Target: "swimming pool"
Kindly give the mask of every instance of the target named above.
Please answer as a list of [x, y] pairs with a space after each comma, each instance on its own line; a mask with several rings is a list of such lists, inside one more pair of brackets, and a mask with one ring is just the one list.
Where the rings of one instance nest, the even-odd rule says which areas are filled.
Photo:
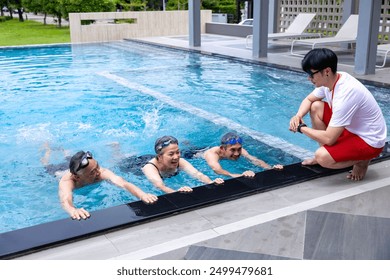
[[[61, 208], [57, 196], [58, 180], [46, 172], [41, 163], [45, 142], [53, 149], [51, 163], [61, 163], [64, 157], [62, 149], [73, 153], [79, 150], [90, 150], [103, 166], [110, 168], [146, 191], [155, 191], [143, 176], [120, 173], [117, 155], [139, 155], [152, 153], [155, 139], [163, 135], [173, 135], [179, 139], [181, 148], [215, 146], [226, 131], [235, 130], [243, 135], [245, 146], [250, 152], [271, 163], [291, 164], [315, 151], [317, 144], [303, 136], [288, 132], [288, 122], [302, 99], [312, 87], [301, 73], [269, 68], [255, 64], [235, 61], [215, 56], [209, 56], [128, 42], [118, 42], [108, 44], [69, 45], [29, 48], [5, 48], [0, 51], [0, 114], [3, 121], [0, 130], [0, 151], [3, 158], [0, 185], [0, 233], [68, 217]], [[75, 203], [92, 211], [126, 203], [135, 200], [129, 193], [102, 182], [99, 188], [92, 186], [75, 191]], [[388, 89], [370, 87], [381, 106], [389, 125]], [[262, 171], [240, 160], [238, 167], [224, 161], [229, 169]], [[179, 186], [180, 182], [193, 186], [200, 184], [184, 176], [170, 179], [173, 186]], [[193, 165], [211, 177], [215, 177], [201, 159], [192, 159]]]

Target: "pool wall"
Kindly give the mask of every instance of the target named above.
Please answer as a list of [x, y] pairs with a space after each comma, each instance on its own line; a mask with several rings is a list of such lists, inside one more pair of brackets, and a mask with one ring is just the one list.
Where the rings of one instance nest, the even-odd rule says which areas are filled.
[[[159, 218], [184, 212], [205, 206], [220, 203], [250, 195], [267, 191], [314, 179], [345, 172], [349, 169], [335, 170], [323, 168], [317, 165], [313, 166], [302, 166], [300, 163], [285, 166], [283, 171], [269, 170], [257, 173], [254, 178], [247, 178], [243, 177], [226, 180], [223, 186], [207, 185], [195, 187], [192, 193], [181, 193], [177, 192], [159, 196], [159, 200], [155, 204], [147, 205], [140, 201], [92, 212], [90, 219], [78, 221], [69, 218], [4, 233], [0, 234], [0, 259], [10, 259], [68, 243], [92, 237], [97, 235], [147, 222]], [[390, 159], [390, 144], [387, 143], [381, 155], [371, 162], [375, 163]]]
[[[159, 11], [137, 12], [132, 11], [128, 12], [74, 13], [69, 13], [71, 43], [91, 42], [104, 42], [118, 40], [125, 38], [134, 38], [158, 36], [167, 36], [187, 34], [189, 29], [189, 14], [187, 10]], [[200, 10], [201, 22], [201, 32], [204, 33], [206, 29], [205, 23], [212, 21], [212, 10]], [[83, 21], [96, 21], [96, 24], [83, 25]], [[125, 23], [119, 23], [115, 21], [122, 21]]]

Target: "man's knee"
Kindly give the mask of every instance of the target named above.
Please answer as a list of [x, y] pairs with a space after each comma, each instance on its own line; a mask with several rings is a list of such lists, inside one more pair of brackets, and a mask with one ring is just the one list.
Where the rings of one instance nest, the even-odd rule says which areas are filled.
[[314, 101], [311, 105], [310, 110], [310, 114], [313, 116], [319, 116], [323, 114], [324, 103], [321, 101]]
[[312, 103], [310, 110], [310, 116], [312, 123], [313, 128], [319, 130], [325, 130], [326, 128], [326, 124], [325, 124], [323, 119], [324, 117], [324, 102], [320, 101], [316, 101]]
[[317, 150], [315, 153], [315, 158], [318, 164], [324, 167], [329, 168], [335, 163], [334, 159], [331, 156], [327, 150], [323, 147], [322, 147], [318, 149]]

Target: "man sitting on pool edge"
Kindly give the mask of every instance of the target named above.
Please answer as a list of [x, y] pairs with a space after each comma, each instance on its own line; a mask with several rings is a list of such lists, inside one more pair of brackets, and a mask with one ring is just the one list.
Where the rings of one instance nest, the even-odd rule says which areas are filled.
[[90, 217], [89, 212], [83, 208], [76, 208], [73, 204], [73, 190], [79, 188], [105, 180], [117, 186], [125, 189], [144, 202], [148, 204], [156, 202], [158, 198], [154, 195], [146, 193], [136, 186], [128, 182], [108, 169], [100, 167], [97, 161], [93, 158], [90, 152], [81, 151], [72, 156], [69, 165], [69, 170], [64, 174], [59, 183], [59, 198], [63, 209], [70, 215], [72, 219], [86, 219]]
[[255, 157], [249, 154], [247, 150], [242, 147], [243, 142], [241, 137], [233, 132], [229, 132], [222, 137], [220, 146], [213, 147], [207, 150], [203, 155], [208, 164], [212, 169], [216, 173], [222, 175], [229, 176], [234, 178], [242, 176], [249, 177], [254, 177], [255, 173], [250, 170], [245, 171], [241, 174], [231, 173], [228, 171], [223, 169], [219, 162], [219, 161], [223, 159], [232, 160], [238, 160], [241, 155], [251, 162], [255, 165], [259, 166], [265, 169], [276, 169], [280, 170], [283, 169], [283, 166], [279, 164], [271, 166], [262, 160]]

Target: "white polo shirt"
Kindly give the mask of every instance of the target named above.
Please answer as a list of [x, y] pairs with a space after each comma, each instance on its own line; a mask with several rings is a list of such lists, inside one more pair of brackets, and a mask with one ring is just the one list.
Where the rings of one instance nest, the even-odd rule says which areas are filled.
[[326, 87], [318, 87], [312, 92], [315, 96], [322, 99], [325, 98], [333, 112], [329, 125], [332, 127], [344, 127], [349, 131], [361, 137], [366, 143], [375, 148], [380, 148], [384, 146], [387, 135], [387, 129], [384, 117], [378, 104], [369, 90], [364, 85], [351, 75], [345, 72], [338, 72], [341, 76], [336, 84], [332, 99], [332, 92]]

